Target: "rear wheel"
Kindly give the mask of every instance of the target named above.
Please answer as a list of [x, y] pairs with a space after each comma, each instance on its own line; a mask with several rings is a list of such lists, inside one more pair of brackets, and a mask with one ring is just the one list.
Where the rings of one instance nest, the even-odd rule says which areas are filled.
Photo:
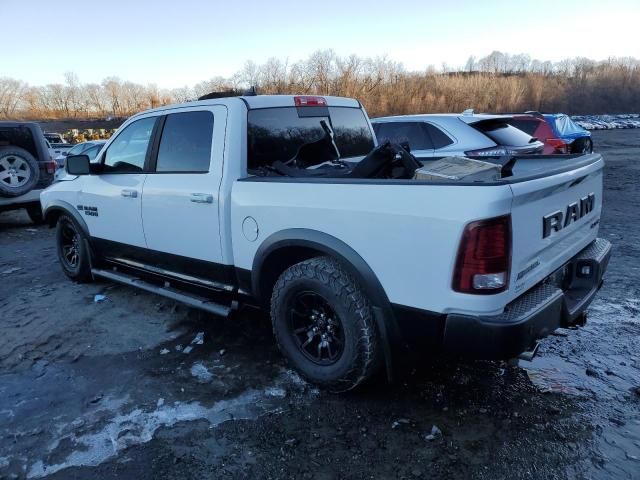
[[92, 279], [89, 253], [85, 235], [75, 221], [69, 215], [61, 215], [58, 220], [56, 229], [57, 251], [60, 263], [64, 272], [70, 279], [80, 282], [87, 282]]
[[354, 278], [334, 259], [327, 257], [317, 257], [292, 266], [282, 274], [275, 285], [271, 301], [271, 314], [274, 333], [280, 349], [295, 369], [308, 380], [337, 392], [350, 390], [371, 377], [379, 365], [379, 344], [370, 302]]
[[0, 147], [0, 195], [8, 197], [15, 197], [25, 194], [34, 188], [38, 182], [40, 177], [39, 166], [36, 160], [28, 151], [18, 147], [9, 146], [7, 147]]

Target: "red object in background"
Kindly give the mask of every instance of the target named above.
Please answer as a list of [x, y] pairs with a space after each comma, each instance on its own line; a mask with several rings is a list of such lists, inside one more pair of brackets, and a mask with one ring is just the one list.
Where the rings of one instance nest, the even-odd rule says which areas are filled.
[[530, 114], [523, 114], [521, 115], [515, 115], [510, 119], [505, 120], [507, 123], [523, 131], [544, 143], [544, 147], [543, 154], [565, 154], [570, 153], [570, 145], [563, 140], [556, 137], [551, 127], [542, 116]]
[[327, 106], [326, 98], [318, 96], [294, 96], [294, 102], [296, 107], [311, 106]]

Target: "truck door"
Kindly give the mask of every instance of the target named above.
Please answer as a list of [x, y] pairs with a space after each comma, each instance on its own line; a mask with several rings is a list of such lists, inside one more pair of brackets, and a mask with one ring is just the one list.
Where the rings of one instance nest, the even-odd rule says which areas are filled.
[[85, 177], [82, 189], [79, 194], [77, 207], [88, 225], [91, 236], [98, 250], [105, 255], [111, 257], [119, 257], [123, 251], [130, 251], [131, 247], [146, 248], [141, 219], [141, 201], [142, 187], [146, 178], [145, 167], [145, 160], [151, 147], [151, 138], [158, 117], [147, 117], [132, 122], [119, 131], [100, 159], [101, 167], [99, 172]]
[[219, 191], [222, 178], [227, 109], [223, 106], [207, 106], [185, 112], [170, 113], [163, 117], [155, 156], [142, 193], [142, 214], [147, 247], [155, 253], [152, 266], [162, 269], [164, 273], [228, 283], [231, 267], [222, 265], [222, 254], [219, 219]]

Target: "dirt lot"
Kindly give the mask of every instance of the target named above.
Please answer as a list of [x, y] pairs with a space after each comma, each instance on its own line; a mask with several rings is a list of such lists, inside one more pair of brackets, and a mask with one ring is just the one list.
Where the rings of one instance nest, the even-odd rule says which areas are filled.
[[[561, 331], [544, 341], [540, 355], [531, 363], [423, 361], [401, 370], [395, 384], [389, 386], [381, 380], [353, 394], [338, 396], [317, 391], [288, 369], [274, 346], [267, 318], [247, 310], [226, 321], [152, 295], [104, 282], [78, 286], [68, 281], [56, 262], [52, 230], [30, 225], [24, 212], [0, 215], [0, 478], [103, 479], [305, 478], [314, 479], [350, 478], [605, 479], [640, 479], [640, 200], [640, 131], [595, 132], [595, 144], [607, 160], [601, 236], [611, 240], [615, 248], [606, 283], [592, 307], [588, 324], [579, 330]], [[95, 295], [106, 295], [105, 301], [95, 302]]]

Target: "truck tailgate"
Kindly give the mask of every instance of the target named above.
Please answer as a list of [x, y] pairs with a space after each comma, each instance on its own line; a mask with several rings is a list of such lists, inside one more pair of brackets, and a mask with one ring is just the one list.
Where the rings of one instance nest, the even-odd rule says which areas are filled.
[[598, 156], [593, 163], [565, 172], [512, 184], [513, 199], [512, 212], [512, 249], [511, 278], [509, 291], [510, 299], [514, 299], [561, 267], [596, 238], [602, 205], [603, 159]]

